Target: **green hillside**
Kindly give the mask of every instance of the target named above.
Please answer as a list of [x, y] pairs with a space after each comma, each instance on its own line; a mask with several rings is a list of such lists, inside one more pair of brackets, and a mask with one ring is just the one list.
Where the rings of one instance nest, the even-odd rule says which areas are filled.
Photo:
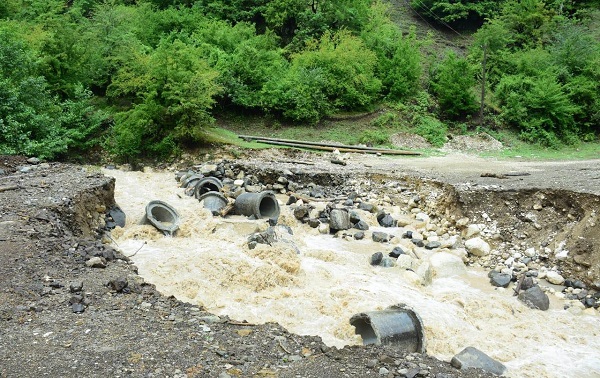
[[597, 139], [600, 128], [600, 1], [505, 0], [501, 1], [434, 0], [386, 1], [352, 0], [314, 1], [286, 0], [6, 0], [0, 3], [0, 154], [21, 154], [58, 159], [108, 154], [115, 159], [131, 161], [144, 158], [164, 158], [178, 154], [183, 149], [213, 140], [215, 122], [238, 130], [241, 124], [256, 124], [263, 128], [327, 130], [327, 137], [358, 143], [386, 145], [392, 132], [406, 130], [423, 135], [435, 146], [443, 143], [448, 130], [512, 130], [525, 142], [553, 148]]

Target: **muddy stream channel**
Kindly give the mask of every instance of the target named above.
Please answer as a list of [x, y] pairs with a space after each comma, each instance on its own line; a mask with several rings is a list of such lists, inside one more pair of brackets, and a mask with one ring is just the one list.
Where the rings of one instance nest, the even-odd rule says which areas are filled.
[[[112, 231], [112, 237], [124, 254], [131, 257], [145, 281], [155, 285], [160, 292], [200, 306], [217, 315], [226, 315], [235, 320], [253, 323], [277, 322], [296, 334], [320, 336], [327, 345], [339, 347], [363, 343], [348, 320], [356, 313], [381, 310], [399, 303], [407, 304], [419, 314], [424, 325], [427, 353], [446, 361], [467, 346], [473, 346], [504, 364], [509, 377], [600, 377], [600, 318], [597, 310], [575, 312], [563, 310], [563, 299], [550, 295], [550, 308], [546, 311], [531, 309], [513, 296], [512, 286], [506, 289], [491, 286], [485, 269], [464, 266], [459, 258], [440, 259], [437, 264], [444, 265], [425, 286], [417, 268], [372, 266], [369, 262], [374, 253], [383, 252], [385, 257], [396, 245], [411, 250], [410, 240], [399, 237], [407, 230], [421, 232], [419, 222], [408, 222], [402, 227], [380, 228], [375, 215], [365, 212], [361, 216], [370, 226], [363, 241], [349, 237], [335, 237], [299, 222], [293, 215], [291, 206], [286, 206], [287, 196], [278, 195], [281, 213], [277, 224], [291, 227], [293, 235], [287, 234], [284, 241], [270, 245], [260, 243], [253, 249], [248, 248], [248, 236], [269, 226], [264, 220], [249, 220], [240, 215], [214, 216], [195, 198], [185, 195], [173, 172], [103, 170], [105, 174], [116, 178], [115, 200], [127, 215], [127, 226]], [[181, 217], [181, 225], [174, 237], [165, 236], [151, 225], [140, 224], [146, 205], [151, 200], [161, 200], [176, 208]], [[386, 243], [376, 243], [369, 236], [375, 230], [399, 236]], [[385, 210], [400, 218], [415, 216], [393, 206]], [[432, 251], [419, 249], [422, 258]]]

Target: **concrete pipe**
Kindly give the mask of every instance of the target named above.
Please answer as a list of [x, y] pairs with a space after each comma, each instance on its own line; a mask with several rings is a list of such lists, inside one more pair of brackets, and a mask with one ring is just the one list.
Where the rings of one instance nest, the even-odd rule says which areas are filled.
[[397, 347], [406, 352], [411, 353], [415, 352], [424, 353], [426, 349], [425, 344], [424, 328], [420, 317], [411, 309], [403, 304], [399, 304], [380, 311], [360, 313], [352, 316], [350, 320], [350, 324], [355, 327], [355, 333], [360, 335], [363, 340], [363, 345], [373, 344], [380, 345], [389, 345]]
[[223, 183], [218, 178], [214, 177], [205, 177], [196, 182], [194, 189], [194, 194], [195, 198], [200, 199], [201, 196], [209, 192], [220, 192], [221, 188], [223, 187]]
[[267, 218], [273, 220], [277, 220], [280, 213], [280, 208], [274, 193], [270, 191], [265, 191], [258, 193], [243, 193], [236, 198], [235, 205], [236, 212], [239, 214], [249, 216], [253, 216], [258, 219]]
[[219, 192], [211, 191], [205, 193], [198, 198], [199, 202], [203, 202], [203, 207], [211, 211], [212, 215], [220, 215], [221, 210], [222, 210], [227, 206], [228, 202], [227, 198]]
[[171, 205], [159, 200], [155, 200], [148, 203], [146, 207], [146, 214], [143, 223], [150, 223], [166, 235], [172, 236], [179, 227], [180, 221], [180, 217], [177, 211]]

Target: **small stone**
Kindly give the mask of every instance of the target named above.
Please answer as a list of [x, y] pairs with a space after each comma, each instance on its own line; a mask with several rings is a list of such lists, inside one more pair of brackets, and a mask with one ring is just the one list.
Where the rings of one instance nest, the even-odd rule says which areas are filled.
[[396, 246], [398, 247], [394, 247], [392, 251], [389, 253], [389, 257], [397, 258], [401, 255], [405, 254], [404, 250], [400, 247]]
[[382, 366], [379, 370], [379, 375], [383, 376], [387, 376], [389, 374], [389, 370], [387, 368], [383, 367]]
[[73, 313], [83, 313], [85, 309], [85, 307], [83, 303], [77, 302], [79, 303], [73, 303], [72, 305], [72, 309]]
[[387, 257], [383, 257], [379, 265], [386, 268], [390, 267], [394, 267], [396, 265], [395, 260], [394, 258], [389, 257], [385, 256]]
[[549, 299], [546, 293], [544, 293], [540, 287], [536, 285], [533, 287], [522, 292], [518, 295], [518, 299], [525, 303], [529, 307], [535, 309], [539, 309], [545, 311], [549, 309]]
[[96, 256], [91, 258], [85, 263], [87, 267], [96, 268], [106, 268], [107, 264], [105, 258]]
[[381, 252], [376, 252], [378, 253], [374, 253], [370, 258], [370, 264], [375, 266], [380, 264], [382, 261], [383, 257], [383, 253]]
[[384, 242], [388, 242], [391, 240], [391, 236], [388, 234], [383, 232], [375, 231], [372, 235], [372, 239], [374, 242], [378, 242], [382, 243]]
[[383, 227], [389, 228], [390, 227], [394, 227], [396, 226], [396, 222], [394, 218], [390, 215], [388, 214], [386, 214], [381, 217], [378, 216], [377, 219], [378, 219], [378, 223]]
[[490, 282], [493, 286], [507, 288], [510, 283], [512, 279], [512, 275], [511, 274], [499, 273], [494, 273], [496, 274], [491, 274], [490, 278]]
[[548, 271], [546, 276], [546, 280], [550, 283], [557, 285], [562, 285], [565, 280], [558, 272], [554, 271]]
[[117, 292], [121, 292], [128, 286], [128, 282], [126, 278], [122, 277], [118, 277], [120, 278], [113, 279], [109, 281], [108, 286], [113, 290]]
[[29, 164], [36, 165], [40, 163], [40, 159], [35, 157], [34, 157], [27, 159], [27, 161]]
[[470, 254], [481, 257], [485, 256], [489, 254], [491, 249], [488, 243], [479, 237], [474, 238], [470, 239], [465, 242], [465, 247]]
[[422, 239], [418, 239], [414, 238], [410, 240], [412, 241], [412, 243], [418, 247], [424, 247], [425, 245], [424, 241]]
[[470, 368], [479, 368], [496, 375], [503, 375], [507, 368], [501, 363], [493, 359], [484, 353], [473, 347], [467, 347], [452, 358], [451, 365], [459, 369], [464, 370]]
[[303, 220], [306, 216], [307, 217], [310, 211], [310, 207], [307, 205], [303, 205], [295, 208], [293, 212], [295, 218], [299, 220]]
[[71, 282], [69, 287], [71, 293], [81, 292], [83, 289], [83, 282], [79, 281], [74, 281], [76, 282]]
[[361, 231], [354, 233], [354, 239], [356, 240], [360, 240], [364, 239], [365, 235], [365, 233]]
[[358, 206], [359, 209], [369, 212], [373, 212], [375, 207], [371, 204], [366, 202], [360, 202]]
[[361, 220], [354, 224], [354, 228], [358, 229], [359, 230], [365, 231], [369, 229], [369, 226], [365, 221]]
[[438, 241], [429, 241], [425, 246], [426, 249], [430, 250], [441, 247], [441, 243]]
[[369, 368], [373, 368], [377, 365], [378, 361], [373, 359], [367, 362], [367, 367]]

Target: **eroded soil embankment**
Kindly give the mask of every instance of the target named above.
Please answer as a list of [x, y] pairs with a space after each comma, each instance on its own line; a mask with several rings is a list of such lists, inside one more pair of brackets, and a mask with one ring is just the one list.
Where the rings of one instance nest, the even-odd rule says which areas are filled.
[[[528, 270], [539, 270], [543, 267], [554, 268], [564, 277], [582, 280], [587, 286], [596, 290], [600, 289], [600, 227], [598, 223], [598, 210], [600, 206], [600, 198], [595, 195], [562, 190], [550, 190], [526, 189], [528, 190], [500, 191], [472, 190], [455, 192], [458, 208], [464, 216], [469, 217], [472, 222], [493, 225], [492, 243], [500, 251], [500, 257], [535, 249], [535, 255], [526, 265]], [[501, 259], [483, 259], [482, 264], [491, 268], [502, 263]]]

